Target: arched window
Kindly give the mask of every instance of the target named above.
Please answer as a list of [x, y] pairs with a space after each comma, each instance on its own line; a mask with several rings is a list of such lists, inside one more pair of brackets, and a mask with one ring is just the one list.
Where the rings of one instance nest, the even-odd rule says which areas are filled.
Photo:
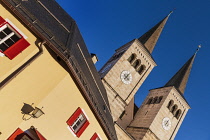
[[154, 104], [157, 103], [158, 99], [158, 97], [156, 96], [153, 101], [152, 103]]
[[153, 97], [152, 97], [148, 100], [147, 104], [151, 104], [153, 99]]
[[181, 110], [180, 109], [176, 111], [175, 116], [178, 120], [181, 114]]
[[175, 114], [176, 109], [177, 111], [178, 106], [176, 104], [172, 107], [171, 112], [173, 114]]
[[136, 57], [136, 54], [132, 54], [128, 59], [129, 62], [132, 63]]
[[172, 106], [173, 106], [174, 102], [173, 100], [170, 100], [167, 106], [167, 107], [170, 111]]
[[163, 97], [164, 96], [160, 96], [158, 99], [157, 103], [160, 103]]
[[140, 62], [141, 62], [139, 59], [135, 61], [132, 66], [136, 69], [140, 66]]
[[138, 70], [137, 70], [140, 75], [141, 75], [146, 68], [144, 65], [141, 65]]

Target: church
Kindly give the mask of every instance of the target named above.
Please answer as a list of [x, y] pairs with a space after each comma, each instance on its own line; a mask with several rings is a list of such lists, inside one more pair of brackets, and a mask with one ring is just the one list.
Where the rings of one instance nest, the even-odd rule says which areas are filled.
[[190, 107], [184, 96], [184, 93], [190, 73], [194, 59], [198, 50], [192, 56], [166, 84], [161, 87], [154, 87], [150, 92], [142, 104], [139, 109], [135, 104], [134, 101], [135, 94], [152, 70], [156, 65], [155, 61], [152, 56], [152, 52], [171, 13], [140, 37], [129, 42], [116, 50], [114, 54], [101, 69], [99, 73], [107, 92], [109, 102], [112, 115], [114, 121], [118, 139], [123, 140], [133, 139], [136, 140], [170, 140], [174, 139]]
[[152, 56], [152, 53], [164, 27], [171, 13], [164, 18], [147, 32], [141, 36], [134, 39], [117, 49], [113, 55], [98, 72], [94, 64], [98, 60], [95, 54], [90, 53], [83, 39], [76, 22], [69, 14], [65, 12], [55, 0], [0, 0], [0, 10], [2, 11], [0, 15], [0, 64], [1, 62], [0, 74], [0, 140], [63, 140], [67, 139], [76, 140], [172, 140], [174, 139], [190, 107], [184, 96], [184, 93], [196, 53], [191, 56], [183, 65], [172, 77], [166, 84], [161, 87], [154, 87], [149, 93], [140, 107], [137, 107], [134, 102], [135, 94], [153, 69], [157, 65]]

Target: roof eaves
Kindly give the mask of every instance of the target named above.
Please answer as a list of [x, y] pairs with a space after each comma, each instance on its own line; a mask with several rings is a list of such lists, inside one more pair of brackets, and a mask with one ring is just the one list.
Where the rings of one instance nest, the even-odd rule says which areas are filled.
[[[86, 94], [85, 95], [90, 99], [89, 94], [84, 87], [83, 83], [81, 81], [78, 77], [72, 64], [72, 62], [74, 61], [70, 60], [71, 56], [71, 54], [69, 54], [70, 44], [71, 42], [70, 33], [67, 33], [68, 39], [67, 43], [64, 46], [64, 42], [63, 44], [56, 39], [50, 31], [47, 31], [47, 30], [38, 19], [34, 19], [33, 15], [30, 15], [30, 11], [29, 13], [25, 8], [24, 10], [24, 6], [19, 6], [22, 4], [15, 3], [14, 0], [2, 0], [14, 13], [17, 16], [24, 22], [27, 27], [35, 33], [35, 35], [42, 39], [47, 41], [47, 43], [51, 49], [55, 51], [66, 63], [69, 67], [77, 81], [81, 86], [83, 90]], [[98, 118], [103, 126], [105, 127], [106, 133], [110, 139], [117, 139], [115, 131], [113, 126], [110, 127], [110, 123], [114, 123], [109, 121], [107, 123], [107, 118], [100, 116], [104, 114], [102, 113], [100, 113], [100, 107], [98, 110], [95, 106], [94, 101], [90, 100], [90, 101], [91, 105], [98, 117]], [[71, 21], [74, 23], [75, 23], [75, 21]], [[15, 0], [16, 2], [18, 1], [16, 0]]]

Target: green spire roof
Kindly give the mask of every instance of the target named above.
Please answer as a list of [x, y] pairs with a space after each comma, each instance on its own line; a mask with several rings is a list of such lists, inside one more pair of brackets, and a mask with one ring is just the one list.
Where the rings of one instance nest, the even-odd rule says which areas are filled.
[[152, 28], [147, 32], [141, 36], [138, 40], [143, 44], [144, 44], [147, 49], [151, 54], [153, 50], [162, 31], [165, 25], [167, 20], [168, 20], [168, 18], [172, 12], [169, 12], [171, 13], [167, 16]]

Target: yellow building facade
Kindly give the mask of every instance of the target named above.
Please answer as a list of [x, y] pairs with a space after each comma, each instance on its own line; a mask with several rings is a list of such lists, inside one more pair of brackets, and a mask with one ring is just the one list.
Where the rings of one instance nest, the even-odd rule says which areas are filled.
[[[88, 52], [82, 48], [83, 43], [79, 44], [78, 41], [76, 45], [80, 48], [81, 61], [86, 64], [86, 68], [89, 70], [87, 74], [95, 85], [94, 86], [88, 84], [86, 79], [81, 80], [84, 75], [82, 70], [79, 74], [81, 77], [78, 76], [77, 69], [81, 70], [72, 64], [80, 65], [80, 61], [74, 62], [70, 62], [61, 51], [51, 44], [51, 40], [45, 36], [41, 37], [42, 32], [38, 32], [38, 29], [29, 22], [27, 25], [27, 21], [18, 9], [17, 2], [16, 4], [17, 10], [11, 1], [1, 1], [0, 3], [1, 17], [5, 22], [1, 24], [0, 29], [1, 33], [4, 33], [3, 24], [7, 24], [8, 28], [21, 39], [22, 38], [28, 42], [28, 46], [10, 58], [10, 54], [5, 54], [6, 50], [12, 48], [19, 40], [15, 42], [5, 50], [4, 46], [2, 46], [0, 61], [1, 66], [0, 71], [0, 140], [24, 139], [35, 140], [61, 140], [68, 139], [72, 140], [77, 139], [88, 140], [105, 139], [115, 139], [115, 133], [111, 119], [110, 111], [104, 95], [104, 89], [97, 85], [98, 83], [102, 85], [93, 72], [92, 73], [93, 62], [85, 59], [92, 57], [87, 56]], [[37, 117], [34, 112], [37, 108], [43, 115]], [[101, 98], [104, 102], [102, 106], [97, 103], [97, 98]], [[4, 43], [9, 39], [2, 36], [0, 44]], [[46, 9], [48, 8], [42, 3], [35, 2], [40, 6]], [[102, 113], [97, 110], [101, 111], [100, 107], [103, 108]], [[95, 94], [95, 90], [101, 91]], [[15, 1], [20, 3], [24, 3], [21, 1]], [[22, 8], [25, 6], [20, 6], [20, 10]], [[89, 94], [85, 93], [90, 90]], [[12, 33], [9, 33], [6, 37]]]

